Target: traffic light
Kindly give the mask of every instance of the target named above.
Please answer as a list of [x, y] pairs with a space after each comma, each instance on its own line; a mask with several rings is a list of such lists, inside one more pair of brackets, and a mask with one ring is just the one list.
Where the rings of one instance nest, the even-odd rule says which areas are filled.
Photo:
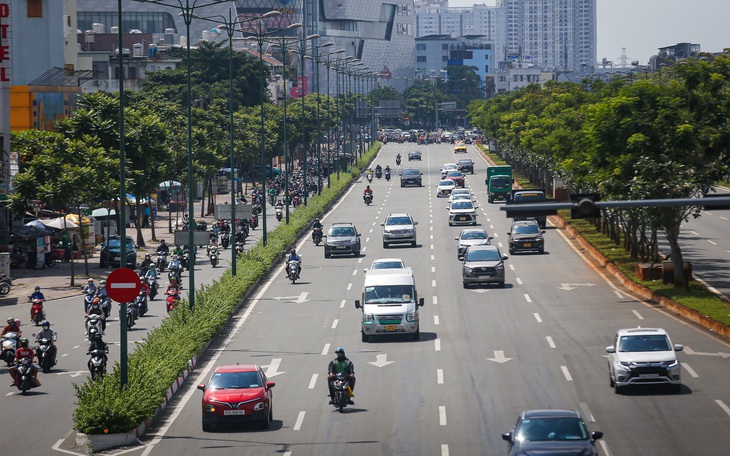
[[593, 219], [601, 217], [601, 210], [595, 205], [596, 201], [600, 200], [600, 194], [594, 193], [589, 194], [571, 194], [571, 201], [576, 205], [571, 210], [571, 219]]

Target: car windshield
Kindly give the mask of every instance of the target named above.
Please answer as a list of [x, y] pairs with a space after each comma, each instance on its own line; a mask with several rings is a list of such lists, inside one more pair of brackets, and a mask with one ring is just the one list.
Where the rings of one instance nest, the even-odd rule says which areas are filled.
[[[108, 242], [109, 247], [112, 248], [120, 248], [121, 242], [122, 241], [118, 238], [110, 238]], [[134, 245], [133, 241], [129, 239], [127, 239], [127, 249], [131, 249]]]
[[463, 233], [462, 234], [461, 239], [487, 239], [487, 237], [486, 232], [482, 231], [467, 231]]
[[402, 174], [406, 176], [408, 176], [415, 175], [415, 176], [419, 175], [420, 172], [418, 170], [410, 169], [408, 170], [404, 170]]
[[353, 228], [349, 227], [340, 227], [336, 228], [332, 228], [329, 233], [328, 236], [335, 237], [351, 237], [355, 236], [355, 232]]
[[209, 383], [208, 388], [213, 389], [234, 389], [255, 388], [259, 388], [263, 386], [260, 378], [257, 372], [217, 372], [212, 375]]
[[539, 226], [535, 224], [530, 224], [528, 225], [519, 225], [515, 226], [513, 230], [513, 234], [536, 234], [540, 232]]
[[514, 200], [523, 202], [544, 201], [546, 196], [542, 193], [522, 193], [514, 195]]
[[409, 217], [403, 216], [396, 216], [392, 217], [388, 217], [387, 222], [386, 220], [386, 225], [408, 225], [412, 224], [411, 220]]
[[471, 159], [466, 159], [464, 160], [460, 160], [458, 163], [462, 165], [469, 165], [473, 163]]
[[378, 261], [373, 263], [371, 269], [400, 269], [404, 268], [402, 261]]
[[412, 302], [414, 299], [414, 293], [413, 286], [409, 285], [383, 285], [381, 286], [373, 286], [365, 287], [365, 303], [377, 303], [381, 304], [394, 303], [401, 303]]
[[497, 188], [511, 188], [512, 184], [511, 179], [507, 176], [495, 176], [491, 178], [492, 187]]
[[452, 202], [451, 209], [473, 209], [473, 205], [470, 201], [466, 200], [466, 201], [459, 200]]
[[588, 433], [582, 421], [577, 418], [538, 418], [536, 419], [524, 419], [516, 430], [515, 435], [515, 440], [520, 441], [567, 441], [588, 440]]
[[455, 184], [453, 180], [443, 180], [439, 182], [439, 186], [444, 187], [451, 187], [455, 186]]
[[497, 261], [501, 260], [500, 254], [497, 250], [487, 249], [483, 249], [475, 250], [469, 249], [467, 252], [466, 261]]
[[660, 351], [668, 351], [672, 350], [666, 335], [632, 335], [630, 336], [621, 336], [619, 343], [619, 352], [637, 352]]
[[459, 171], [448, 171], [447, 174], [447, 176], [452, 177], [461, 177], [463, 174]]

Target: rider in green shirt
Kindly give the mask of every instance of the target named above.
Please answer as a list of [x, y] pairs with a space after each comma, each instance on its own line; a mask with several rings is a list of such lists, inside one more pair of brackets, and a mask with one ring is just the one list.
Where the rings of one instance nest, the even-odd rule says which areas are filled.
[[[349, 378], [349, 386], [354, 393], [355, 381], [356, 381], [353, 363], [346, 357], [344, 348], [340, 347], [335, 352], [338, 356], [328, 364], [328, 383], [330, 394], [330, 403], [331, 405], [334, 398], [334, 389], [333, 385], [335, 378], [335, 374], [340, 373], [345, 373]], [[355, 404], [352, 400], [348, 398], [348, 404]]]

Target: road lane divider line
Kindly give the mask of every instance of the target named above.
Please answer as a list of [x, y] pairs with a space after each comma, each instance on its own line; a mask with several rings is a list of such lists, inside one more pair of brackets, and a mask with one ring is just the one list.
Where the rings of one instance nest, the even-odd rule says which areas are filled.
[[572, 382], [573, 380], [573, 379], [567, 367], [568, 366], [560, 366], [563, 373], [567, 381]]
[[369, 233], [372, 233], [373, 231], [372, 227], [369, 231]]
[[324, 346], [323, 350], [321, 354], [323, 356], [325, 356], [329, 354], [330, 350], [330, 344], [328, 343], [327, 342]]
[[682, 368], [686, 370], [693, 378], [697, 378], [700, 376], [686, 363], [681, 363]]
[[432, 303], [435, 305], [439, 304], [438, 303], [438, 298], [437, 296], [433, 296], [432, 299]]
[[511, 271], [515, 271], [516, 270], [513, 264], [509, 264], [508, 267], [509, 267]]
[[442, 426], [447, 426], [446, 408], [445, 406], [439, 406], [439, 425]]
[[365, 242], [369, 242], [370, 241], [370, 237], [367, 237], [365, 241]]
[[433, 240], [434, 239], [433, 234], [430, 234], [430, 240]]
[[444, 378], [443, 369], [437, 369], [437, 384], [443, 384], [444, 382]]
[[632, 313], [640, 320], [644, 320], [644, 317], [636, 310], [632, 310]]
[[729, 407], [721, 400], [715, 400], [715, 401], [726, 414], [730, 416], [730, 407]]
[[434, 273], [435, 273], [435, 266], [432, 266], [431, 268], [431, 272]]
[[591, 422], [595, 422], [595, 419], [588, 406], [587, 403], [583, 402], [579, 402], [579, 404], [583, 412], [583, 417], [586, 421]]
[[441, 456], [449, 456], [449, 446], [446, 444], [442, 444], [441, 447]]
[[709, 243], [716, 246], [717, 244], [717, 243], [711, 240], [707, 240]]
[[430, 249], [433, 250], [434, 248], [434, 244], [430, 244]]
[[607, 456], [613, 456], [608, 447], [607, 443], [603, 440], [598, 440], [598, 442], [602, 450], [602, 453], [606, 455]]
[[435, 346], [435, 351], [441, 351], [441, 340], [438, 338], [434, 340]]
[[332, 324], [331, 329], [336, 329], [339, 321], [339, 319], [334, 319]]
[[352, 275], [354, 276], [357, 275], [357, 269], [354, 270]]
[[[359, 258], [358, 260], [358, 264], [361, 264], [363, 259], [364, 258]], [[363, 247], [362, 249], [363, 253], [365, 251], [367, 247]]]
[[348, 291], [352, 289], [352, 285], [353, 285], [352, 283], [348, 283], [347, 287], [347, 291]]
[[614, 290], [614, 292], [619, 299], [624, 299], [625, 297], [620, 291], [616, 290]]
[[305, 415], [306, 411], [300, 411], [299, 413], [296, 421], [293, 428], [294, 431], [298, 431], [301, 430], [302, 425]]
[[552, 337], [550, 336], [546, 336], [546, 340], [547, 340], [549, 347], [555, 349], [556, 347], [556, 345]]
[[432, 287], [436, 287], [436, 280], [434, 280], [436, 279], [432, 280]]
[[437, 326], [440, 324], [439, 316], [438, 315], [434, 315], [434, 325]]
[[308, 389], [314, 389], [318, 378], [319, 374], [315, 373], [316, 374], [313, 374], [310, 380], [308, 387]]
[[543, 321], [540, 316], [539, 313], [533, 313], [534, 318], [535, 318], [538, 323], [542, 323]]
[[339, 308], [341, 309], [345, 307], [346, 301], [344, 298], [342, 301], [341, 299], [341, 303]]
[[500, 242], [497, 243], [497, 244], [500, 249], [503, 249], [504, 247], [502, 243]]
[[435, 261], [435, 256], [432, 254], [430, 257], [431, 261]]
[[532, 301], [529, 295], [530, 294], [524, 294], [524, 296], [525, 300], [529, 303], [533, 302]]
[[518, 277], [516, 277], [515, 280], [517, 283], [517, 284], [521, 285], [523, 284], [522, 280]]

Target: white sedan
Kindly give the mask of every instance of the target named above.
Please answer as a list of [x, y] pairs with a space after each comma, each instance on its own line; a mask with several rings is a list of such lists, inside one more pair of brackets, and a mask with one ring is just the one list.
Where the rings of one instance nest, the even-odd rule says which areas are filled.
[[437, 197], [449, 197], [451, 193], [456, 187], [456, 185], [454, 181], [450, 179], [443, 179], [445, 180], [440, 180], [437, 186]]
[[442, 179], [447, 175], [448, 171], [458, 171], [459, 169], [458, 165], [455, 163], [447, 163], [442, 166], [441, 173], [441, 175]]

